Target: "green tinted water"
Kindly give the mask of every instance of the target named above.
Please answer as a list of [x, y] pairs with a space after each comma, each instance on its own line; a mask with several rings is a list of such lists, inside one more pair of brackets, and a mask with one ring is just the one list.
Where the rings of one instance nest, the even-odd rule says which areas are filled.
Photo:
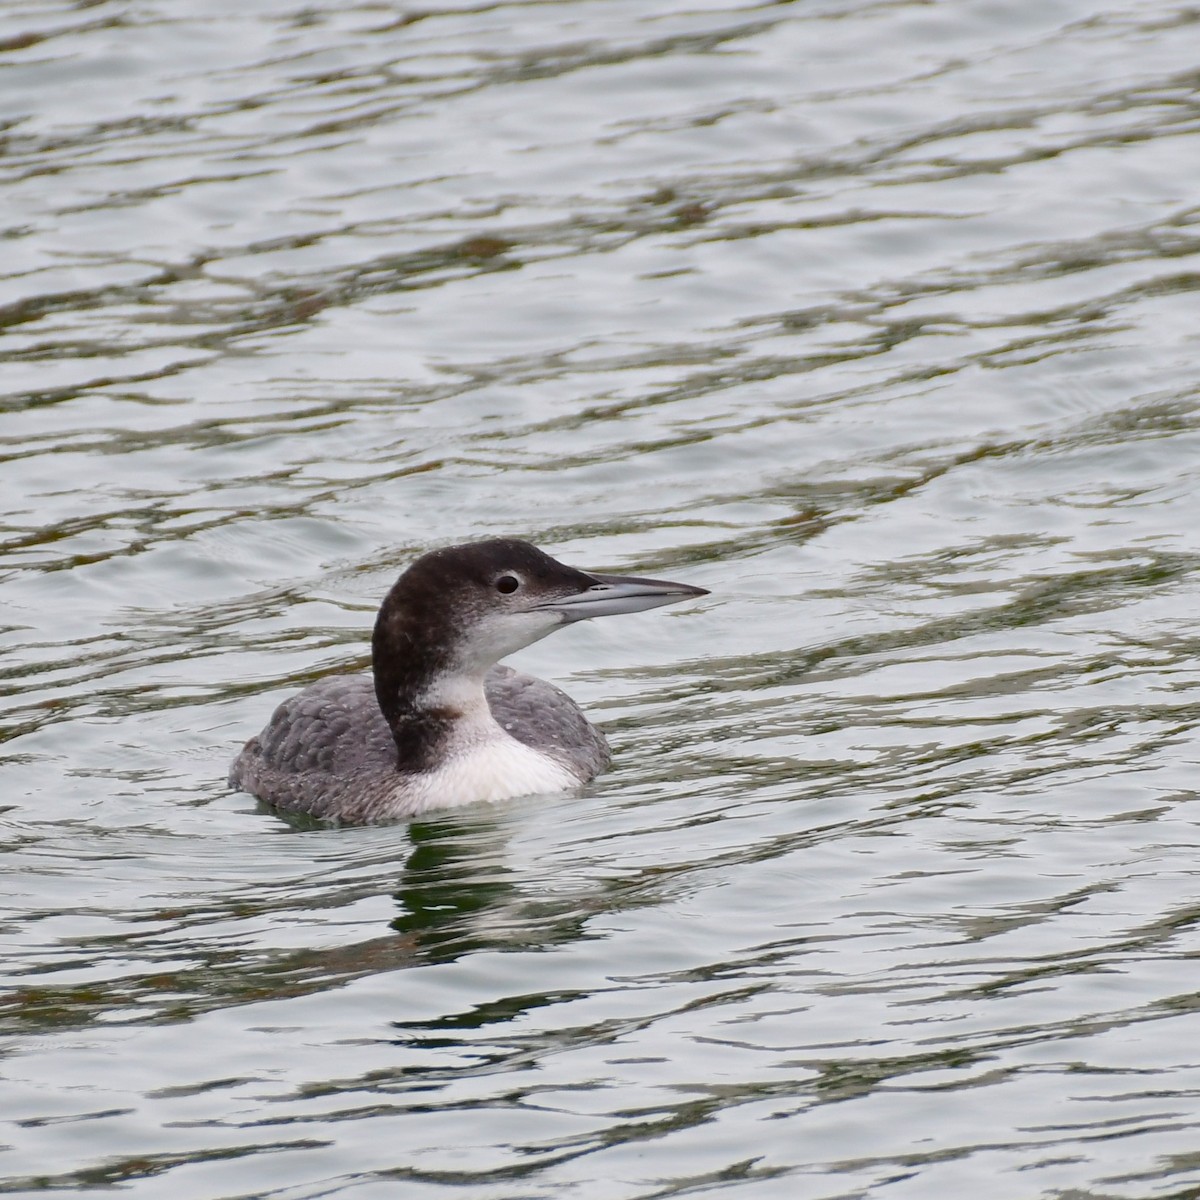
[[[454, 9], [186, 5], [12, 10], [0, 18], [7, 111], [0, 266], [0, 673], [0, 888], [4, 891], [0, 1188], [203, 1198], [550, 1197], [1181, 1196], [1200, 1188], [1196, 989], [1197, 725], [1196, 61], [1200, 23], [1170, 3], [709, 5], [673, 12], [614, 0]], [[428, 546], [494, 534], [522, 534], [577, 565], [682, 578], [713, 589], [701, 604], [572, 629], [522, 653], [521, 664], [566, 686], [609, 731], [616, 766], [582, 793], [458, 812], [411, 828], [296, 831], [222, 786], [229, 758], [280, 697], [323, 672], [363, 666], [374, 605], [407, 558]]]

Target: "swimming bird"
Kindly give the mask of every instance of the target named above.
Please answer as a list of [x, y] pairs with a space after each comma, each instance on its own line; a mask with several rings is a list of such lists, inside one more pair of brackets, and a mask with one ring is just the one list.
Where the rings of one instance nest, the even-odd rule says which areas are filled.
[[281, 703], [261, 734], [247, 742], [231, 768], [229, 783], [278, 809], [345, 823], [368, 823], [416, 816], [429, 810], [568, 789], [593, 778], [611, 762], [607, 741], [565, 693], [541, 679], [498, 665], [500, 659], [568, 624], [593, 617], [636, 612], [707, 593], [705, 589], [682, 583], [586, 572], [564, 565], [524, 540], [496, 539], [438, 549], [416, 559], [400, 576], [381, 604], [372, 639], [372, 673], [329, 676]]

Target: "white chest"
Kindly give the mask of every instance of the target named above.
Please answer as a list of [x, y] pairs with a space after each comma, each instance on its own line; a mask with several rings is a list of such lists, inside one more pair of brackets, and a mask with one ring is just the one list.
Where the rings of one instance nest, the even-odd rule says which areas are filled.
[[504, 733], [496, 726], [494, 735], [482, 740], [472, 740], [455, 748], [442, 765], [412, 781], [405, 807], [414, 814], [484, 801], [496, 801], [528, 795], [558, 792], [577, 786], [581, 781], [573, 772]]

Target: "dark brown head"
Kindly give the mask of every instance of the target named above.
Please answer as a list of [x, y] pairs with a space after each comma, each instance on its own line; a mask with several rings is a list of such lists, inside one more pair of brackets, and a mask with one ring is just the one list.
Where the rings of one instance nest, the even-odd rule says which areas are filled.
[[538, 640], [567, 623], [591, 617], [636, 611], [707, 593], [703, 589], [669, 582], [586, 573], [558, 562], [529, 543], [515, 539], [494, 539], [436, 550], [417, 559], [400, 577], [383, 602], [375, 625], [373, 651], [376, 692], [385, 716], [444, 705], [460, 686], [477, 686], [490, 668], [502, 658]]

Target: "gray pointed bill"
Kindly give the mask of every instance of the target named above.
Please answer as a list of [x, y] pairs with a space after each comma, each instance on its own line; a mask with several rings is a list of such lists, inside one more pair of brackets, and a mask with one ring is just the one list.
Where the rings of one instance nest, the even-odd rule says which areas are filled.
[[595, 581], [592, 586], [579, 593], [550, 601], [538, 606], [538, 611], [549, 611], [561, 615], [565, 624], [595, 617], [639, 612], [685, 599], [709, 594], [709, 590], [682, 583], [625, 576], [589, 573], [589, 577]]

